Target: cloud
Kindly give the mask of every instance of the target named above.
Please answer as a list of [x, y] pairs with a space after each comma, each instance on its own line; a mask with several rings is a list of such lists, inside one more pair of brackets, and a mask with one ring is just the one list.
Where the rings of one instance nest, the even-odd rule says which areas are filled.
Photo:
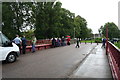
[[99, 29], [101, 25], [103, 25], [108, 22], [114, 22], [117, 26], [118, 24], [118, 1], [120, 0], [58, 0], [62, 2], [62, 7], [67, 9], [76, 14], [77, 15], [79, 15], [86, 19], [88, 23], [88, 27], [92, 29], [93, 31], [93, 33], [98, 33], [98, 29]]

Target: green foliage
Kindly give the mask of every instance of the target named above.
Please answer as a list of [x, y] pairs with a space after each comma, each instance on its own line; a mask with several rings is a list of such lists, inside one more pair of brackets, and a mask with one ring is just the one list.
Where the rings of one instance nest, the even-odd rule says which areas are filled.
[[100, 30], [99, 28], [99, 33], [103, 34], [103, 36], [106, 36], [106, 26], [108, 26], [108, 35], [109, 39], [116, 38], [120, 38], [120, 31], [116, 25], [112, 22], [110, 24], [109, 22], [107, 23], [103, 26], [101, 26]]
[[[28, 39], [30, 39], [29, 35], [35, 33], [37, 39], [42, 39], [56, 37], [60, 37], [64, 36], [69, 35], [73, 38], [75, 33], [75, 37], [83, 38], [87, 38], [91, 37], [92, 31], [91, 29], [87, 28], [87, 21], [79, 15], [75, 17], [75, 14], [64, 8], [61, 8], [62, 4], [61, 2], [13, 2], [9, 3], [3, 3], [2, 11], [3, 19], [2, 17], [4, 24], [3, 29], [3, 33], [11, 39], [16, 36], [14, 35], [17, 34], [21, 35], [23, 34], [27, 35]], [[30, 32], [33, 31], [34, 29], [34, 32]], [[8, 33], [5, 33], [6, 32]]]
[[119, 49], [120, 47], [120, 40], [117, 44], [116, 42], [115, 44]]
[[11, 9], [10, 4], [12, 3], [2, 3], [2, 11], [3, 9], [2, 14], [2, 22], [5, 24], [2, 26], [2, 30], [5, 35], [10, 39], [12, 39], [16, 36], [15, 35], [19, 33], [17, 30], [17, 29], [14, 25], [13, 27], [14, 23], [13, 25], [14, 14]]
[[26, 29], [27, 31], [27, 27], [28, 25], [30, 29], [34, 29], [31, 27], [33, 27], [34, 19], [32, 16], [29, 15], [32, 13], [28, 12], [32, 10], [31, 9], [32, 3], [28, 3], [18, 2], [20, 3], [16, 2], [3, 2], [2, 5], [2, 22], [5, 24], [1, 27], [3, 27], [2, 29], [3, 33], [10, 39], [13, 39], [14, 38], [16, 34], [22, 35], [21, 33], [25, 31]]
[[84, 42], [88, 43], [92, 43], [90, 42], [95, 43], [95, 40], [82, 40], [81, 42], [86, 43]]
[[25, 35], [27, 40], [31, 40], [32, 39], [32, 35], [34, 35], [34, 30], [28, 30], [27, 32], [23, 32], [22, 35]]
[[[41, 2], [37, 3], [37, 4], [39, 8], [37, 10], [39, 11], [36, 13], [39, 13], [35, 16], [37, 16], [36, 21], [36, 28], [35, 33], [38, 39], [39, 38], [47, 38], [56, 37], [60, 37], [64, 36], [69, 35], [73, 38], [75, 33], [75, 37], [80, 37], [82, 38], [91, 37], [92, 31], [92, 30], [87, 28], [86, 25], [87, 27], [87, 21], [83, 18], [80, 16], [79, 15], [75, 17], [75, 14], [70, 12], [70, 11], [60, 7], [62, 6], [60, 5], [63, 5], [59, 2], [55, 2], [57, 3], [53, 5], [53, 3], [49, 3]], [[48, 6], [50, 7], [47, 7]]]
[[102, 43], [102, 38], [95, 38], [95, 43]]

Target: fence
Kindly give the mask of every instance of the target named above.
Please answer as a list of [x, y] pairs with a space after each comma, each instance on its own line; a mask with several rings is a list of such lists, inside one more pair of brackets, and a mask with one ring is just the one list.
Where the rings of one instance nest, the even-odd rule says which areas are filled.
[[[36, 45], [47, 44], [52, 44], [52, 40], [48, 39], [49, 40], [37, 40]], [[27, 44], [29, 47], [32, 43], [30, 39], [28, 42], [27, 40]], [[71, 44], [73, 44], [77, 41], [73, 39], [71, 39], [70, 43], [71, 41]]]
[[[51, 40], [37, 40], [36, 45], [47, 44], [52, 44]], [[29, 46], [33, 43], [30, 41], [31, 40], [27, 41], [27, 45]]]
[[110, 42], [108, 42], [108, 47], [107, 51], [109, 60], [110, 68], [111, 66], [112, 73], [114, 80], [120, 80], [120, 49], [118, 49], [115, 45]]

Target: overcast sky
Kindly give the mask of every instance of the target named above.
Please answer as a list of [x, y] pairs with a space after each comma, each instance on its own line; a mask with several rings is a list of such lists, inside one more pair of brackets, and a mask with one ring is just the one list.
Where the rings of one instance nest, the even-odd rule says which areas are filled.
[[114, 22], [118, 27], [118, 4], [119, 0], [60, 0], [58, 1], [62, 2], [62, 7], [67, 9], [71, 11], [71, 12], [77, 14], [75, 15], [79, 15], [84, 18], [85, 18], [88, 24], [87, 27], [92, 29], [93, 31], [93, 33], [98, 33], [98, 30], [100, 27], [101, 26], [108, 22]]

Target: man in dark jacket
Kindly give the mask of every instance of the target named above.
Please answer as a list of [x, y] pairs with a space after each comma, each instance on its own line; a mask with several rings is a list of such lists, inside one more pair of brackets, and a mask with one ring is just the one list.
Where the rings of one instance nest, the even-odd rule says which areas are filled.
[[56, 47], [56, 39], [54, 37], [52, 40], [52, 47]]
[[22, 40], [22, 53], [25, 54], [26, 52], [27, 41], [24, 35], [23, 36], [21, 40]]
[[77, 39], [76, 49], [78, 47], [79, 49], [79, 40]]
[[106, 48], [105, 47], [106, 39], [104, 38], [103, 37], [102, 44], [103, 42], [102, 47]]

